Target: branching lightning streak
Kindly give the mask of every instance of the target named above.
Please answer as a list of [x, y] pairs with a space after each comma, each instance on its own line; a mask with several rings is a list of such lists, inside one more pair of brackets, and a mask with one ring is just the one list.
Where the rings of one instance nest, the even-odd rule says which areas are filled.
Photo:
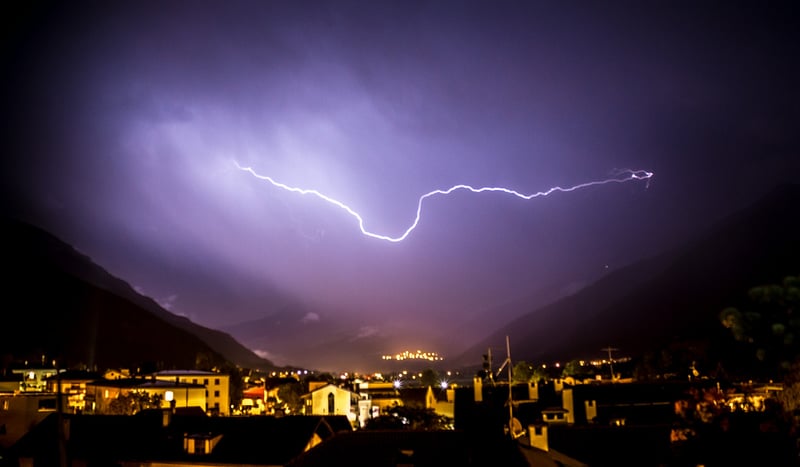
[[529, 194], [525, 194], [503, 187], [484, 187], [476, 188], [469, 185], [461, 184], [455, 185], [447, 189], [439, 189], [428, 192], [419, 197], [415, 218], [412, 224], [399, 236], [393, 237], [368, 231], [364, 226], [364, 218], [345, 203], [325, 195], [316, 190], [293, 187], [277, 181], [268, 176], [257, 173], [253, 168], [241, 166], [238, 162], [234, 161], [238, 169], [248, 172], [255, 177], [268, 182], [274, 186], [288, 191], [305, 195], [313, 195], [344, 210], [358, 221], [360, 231], [363, 235], [377, 239], [395, 243], [405, 240], [418, 225], [421, 218], [423, 204], [426, 199], [438, 195], [448, 195], [459, 190], [466, 190], [474, 193], [493, 192], [499, 192], [509, 194], [525, 200], [547, 196], [555, 192], [569, 192], [593, 186], [614, 183], [623, 183], [636, 180], [649, 180], [654, 173], [643, 170], [634, 170], [626, 169], [615, 172], [618, 177], [587, 182], [568, 187], [555, 186], [547, 190]]

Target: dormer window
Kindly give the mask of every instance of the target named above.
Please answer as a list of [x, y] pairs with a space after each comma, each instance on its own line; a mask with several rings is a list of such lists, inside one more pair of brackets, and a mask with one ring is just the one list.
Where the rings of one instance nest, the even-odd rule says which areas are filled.
[[184, 433], [184, 450], [187, 454], [198, 455], [205, 455], [211, 453], [216, 445], [224, 435], [220, 434], [215, 436], [210, 433], [198, 434], [192, 434]]

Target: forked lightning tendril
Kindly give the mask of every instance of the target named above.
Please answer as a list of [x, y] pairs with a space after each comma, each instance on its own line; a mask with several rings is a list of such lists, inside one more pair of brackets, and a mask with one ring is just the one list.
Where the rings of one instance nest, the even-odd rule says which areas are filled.
[[512, 195], [522, 199], [528, 200], [539, 197], [547, 196], [554, 192], [569, 192], [584, 188], [611, 183], [623, 183], [638, 180], [649, 180], [654, 173], [643, 170], [633, 170], [627, 169], [615, 171], [616, 178], [612, 178], [587, 182], [564, 188], [556, 186], [544, 191], [529, 194], [525, 194], [503, 187], [484, 187], [476, 188], [469, 185], [461, 184], [455, 185], [447, 189], [439, 189], [431, 191], [419, 197], [415, 218], [413, 222], [400, 236], [394, 237], [383, 235], [365, 230], [364, 221], [360, 214], [344, 203], [340, 201], [325, 195], [316, 190], [293, 187], [277, 181], [268, 176], [257, 173], [253, 168], [241, 166], [238, 162], [234, 161], [238, 169], [248, 172], [258, 179], [267, 181], [274, 186], [288, 191], [305, 195], [313, 195], [344, 210], [358, 221], [359, 229], [363, 235], [377, 239], [395, 243], [400, 242], [407, 238], [418, 225], [420, 220], [424, 200], [435, 195], [447, 195], [459, 190], [466, 190], [474, 193], [491, 192], [500, 192]]

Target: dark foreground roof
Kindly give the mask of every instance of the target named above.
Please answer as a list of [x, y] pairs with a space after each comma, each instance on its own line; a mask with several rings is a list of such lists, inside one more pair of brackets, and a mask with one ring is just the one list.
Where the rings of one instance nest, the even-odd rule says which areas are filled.
[[467, 466], [495, 466], [520, 467], [529, 465], [515, 443], [509, 439], [492, 437], [480, 439], [460, 431], [414, 431], [381, 430], [377, 431], [361, 431], [343, 434], [334, 437], [296, 458], [288, 465], [292, 467], [308, 467], [342, 465], [350, 467], [393, 467], [399, 465], [412, 465], [416, 467]]
[[[92, 465], [110, 465], [127, 461], [179, 461], [184, 462], [262, 465], [283, 465], [302, 453], [315, 435], [323, 440], [333, 437], [338, 431], [352, 429], [345, 416], [237, 417], [173, 416], [165, 428], [163, 414], [152, 412], [141, 416], [63, 415], [64, 431], [68, 459], [82, 461]], [[52, 414], [23, 437], [8, 454], [15, 458], [35, 458], [35, 465], [58, 465], [57, 414]], [[183, 437], [212, 438], [220, 436], [219, 440], [210, 454], [191, 455], [184, 452]]]

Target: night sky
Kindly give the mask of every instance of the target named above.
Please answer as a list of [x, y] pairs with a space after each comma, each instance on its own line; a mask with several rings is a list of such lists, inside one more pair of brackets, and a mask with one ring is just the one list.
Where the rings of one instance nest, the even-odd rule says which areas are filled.
[[[223, 328], [281, 311], [298, 325], [348, 333], [350, 343], [377, 337], [388, 353], [417, 348], [453, 355], [514, 317], [579, 288], [618, 268], [680, 244], [784, 182], [800, 182], [800, 18], [797, 3], [613, 2], [217, 2], [108, 2], [3, 6], [3, 186], [5, 211], [49, 230], [171, 311], [213, 328]], [[620, 168], [654, 172], [652, 179], [607, 184], [525, 201], [503, 193], [458, 193], [426, 199], [418, 226], [403, 242], [393, 243], [363, 236], [354, 217], [320, 198], [284, 191], [237, 168], [236, 162], [290, 186], [316, 190], [347, 205], [362, 216], [366, 230], [398, 237], [413, 223], [420, 195], [459, 184], [506, 187], [526, 194], [616, 177]], [[255, 350], [282, 363], [312, 359], [266, 345]]]

